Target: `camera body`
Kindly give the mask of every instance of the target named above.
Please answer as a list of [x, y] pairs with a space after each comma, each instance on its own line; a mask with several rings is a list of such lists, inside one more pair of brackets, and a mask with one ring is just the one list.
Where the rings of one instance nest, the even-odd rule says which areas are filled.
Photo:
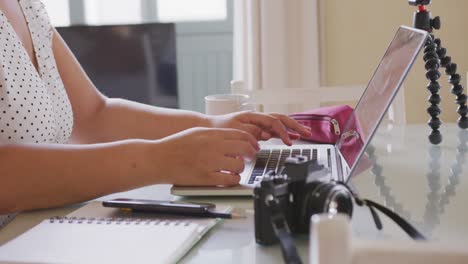
[[432, 2], [432, 0], [408, 0], [408, 2], [409, 4], [414, 6], [425, 5], [430, 5]]
[[298, 156], [289, 158], [285, 162], [285, 168], [278, 173], [270, 172], [266, 175], [261, 183], [255, 187], [254, 192], [255, 226], [255, 235], [257, 243], [265, 245], [271, 245], [277, 243], [278, 239], [275, 231], [274, 223], [278, 224], [279, 219], [284, 219], [285, 223], [281, 223], [289, 232], [299, 234], [308, 234], [310, 227], [310, 219], [312, 215], [322, 213], [344, 213], [351, 217], [353, 209], [353, 196], [345, 186], [329, 179], [330, 170], [321, 165], [319, 165], [316, 160], [309, 161], [306, 157]]
[[293, 217], [293, 208], [291, 207], [293, 196], [289, 189], [290, 188], [286, 178], [281, 175], [276, 175], [271, 171], [260, 184], [260, 186], [255, 187], [254, 192], [255, 234], [257, 243], [267, 245], [275, 244], [278, 241], [272, 224], [273, 212], [266, 204], [273, 199], [276, 199], [286, 220], [289, 230], [294, 232]]

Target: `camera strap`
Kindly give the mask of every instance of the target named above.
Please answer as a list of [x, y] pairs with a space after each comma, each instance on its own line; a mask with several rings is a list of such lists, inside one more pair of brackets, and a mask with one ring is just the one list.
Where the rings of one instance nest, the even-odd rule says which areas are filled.
[[337, 182], [344, 186], [350, 192], [354, 199], [357, 205], [362, 206], [367, 206], [370, 210], [372, 216], [378, 230], [384, 229], [379, 216], [378, 215], [375, 210], [376, 209], [388, 217], [393, 221], [414, 240], [426, 240], [425, 236], [421, 233], [412, 225], [406, 220], [402, 217], [388, 208], [378, 203], [368, 199], [362, 199], [352, 190], [350, 186], [343, 182]]
[[[425, 236], [423, 235], [414, 227], [407, 221], [399, 215], [386, 207], [380, 204], [368, 199], [362, 200], [357, 200], [358, 206], [361, 201], [361, 205], [367, 205], [370, 209], [372, 213], [374, 208], [381, 212], [387, 216], [392, 220], [409, 235], [412, 239], [417, 240], [426, 240]], [[378, 229], [382, 229], [382, 225], [380, 219], [377, 221], [378, 217], [374, 211], [373, 213], [373, 217]]]
[[301, 264], [303, 263], [298, 253], [288, 224], [279, 204], [278, 200], [275, 198], [268, 201], [267, 205], [271, 210], [271, 221], [275, 234], [279, 240], [281, 248], [284, 261], [289, 264]]

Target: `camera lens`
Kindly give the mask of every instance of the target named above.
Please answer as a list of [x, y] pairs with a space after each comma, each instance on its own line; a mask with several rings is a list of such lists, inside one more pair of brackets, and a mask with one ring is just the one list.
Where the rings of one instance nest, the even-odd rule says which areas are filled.
[[330, 192], [330, 196], [327, 200], [328, 205], [327, 212], [335, 214], [340, 213], [345, 214], [351, 217], [352, 215], [353, 209], [353, 205], [352, 198], [349, 192], [345, 189], [338, 185], [335, 189]]

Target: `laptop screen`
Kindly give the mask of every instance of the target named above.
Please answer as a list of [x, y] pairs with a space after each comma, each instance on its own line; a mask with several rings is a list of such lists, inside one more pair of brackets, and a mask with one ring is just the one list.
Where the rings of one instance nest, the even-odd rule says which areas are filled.
[[343, 175], [345, 181], [356, 167], [357, 163], [372, 137], [398, 91], [415, 60], [419, 52], [424, 45], [428, 35], [426, 32], [406, 27], [400, 27], [369, 83], [354, 111], [347, 123], [337, 144], [337, 148], [351, 170], [347, 175]]

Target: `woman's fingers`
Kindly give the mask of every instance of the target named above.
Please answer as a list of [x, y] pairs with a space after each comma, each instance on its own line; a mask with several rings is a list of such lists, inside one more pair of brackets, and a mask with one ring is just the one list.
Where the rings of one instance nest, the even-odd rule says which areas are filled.
[[244, 160], [245, 159], [226, 156], [221, 159], [221, 161], [217, 164], [217, 168], [216, 171], [223, 171], [235, 174], [239, 174], [243, 172], [243, 171], [245, 167]]
[[300, 134], [298, 135], [305, 137], [309, 137], [311, 133], [310, 128], [304, 126], [299, 123], [295, 120], [285, 115], [279, 114], [270, 114], [273, 116], [281, 120], [281, 121], [287, 128], [296, 132]]
[[239, 174], [235, 174], [223, 172], [213, 172], [206, 177], [207, 184], [208, 184], [212, 186], [234, 186], [239, 184], [241, 178]]
[[[271, 115], [259, 113], [245, 112], [247, 120], [244, 121], [263, 130], [260, 135], [261, 140], [266, 140], [270, 139], [273, 135], [277, 136], [282, 139], [284, 143], [290, 145], [292, 144], [291, 140], [295, 140], [300, 138], [301, 136], [305, 137], [309, 137], [311, 133], [310, 128], [304, 126], [300, 124], [295, 120], [285, 115], [279, 114], [271, 114]], [[259, 138], [258, 134], [259, 132], [250, 126], [248, 132], [256, 136], [255, 137]], [[298, 133], [298, 135], [287, 131], [290, 130]]]
[[301, 138], [301, 136], [297, 134], [289, 132], [288, 132], [291, 139], [293, 140], [297, 140]]
[[256, 138], [251, 134], [247, 132], [235, 129], [220, 129], [222, 130], [220, 135], [221, 135], [223, 139], [228, 140], [233, 140], [249, 142], [252, 147], [257, 150], [261, 149]]
[[261, 140], [262, 140], [266, 141], [271, 139], [272, 137], [273, 139], [273, 135], [271, 133], [264, 131], [263, 131], [261, 135]]
[[264, 131], [261, 127], [255, 125], [249, 124], [244, 124], [241, 129], [249, 133], [254, 136], [257, 140], [263, 140], [262, 133], [263, 135]]
[[245, 115], [246, 120], [244, 122], [262, 127], [263, 129], [268, 131], [271, 134], [276, 134], [280, 138], [281, 138], [284, 143], [288, 145], [292, 145], [291, 139], [289, 137], [287, 130], [285, 126], [280, 119], [271, 115], [260, 113], [246, 112]]
[[252, 160], [255, 158], [258, 150], [251, 146], [249, 143], [235, 140], [231, 140], [229, 141], [225, 141], [223, 145], [223, 149], [224, 148], [223, 152], [225, 156], [234, 157], [241, 157], [246, 158]]

